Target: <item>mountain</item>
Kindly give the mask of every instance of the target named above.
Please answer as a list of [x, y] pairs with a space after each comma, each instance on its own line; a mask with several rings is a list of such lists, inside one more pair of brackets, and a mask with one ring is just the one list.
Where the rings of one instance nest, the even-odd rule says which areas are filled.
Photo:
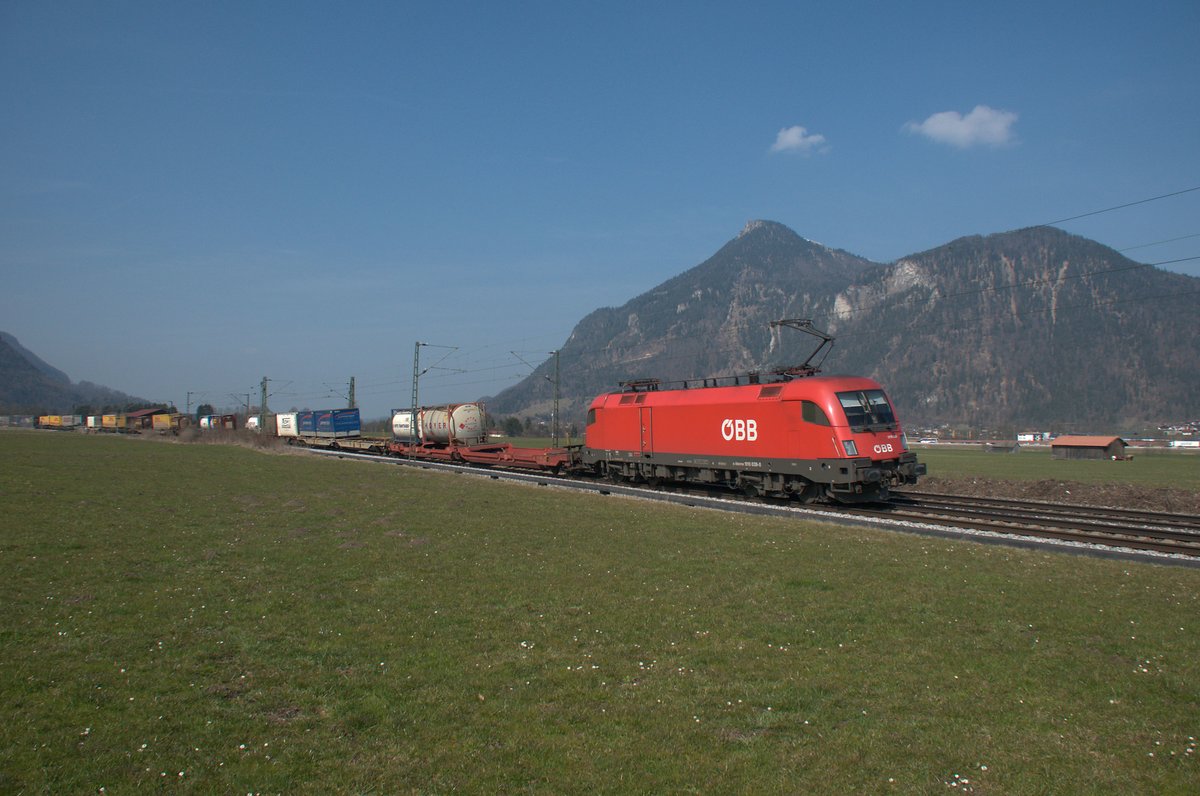
[[70, 385], [71, 380], [65, 373], [51, 366], [20, 344], [16, 337], [4, 331], [0, 331], [0, 340], [12, 348], [29, 364], [42, 373], [49, 377], [52, 381]]
[[[582, 418], [592, 395], [617, 388], [620, 381], [650, 377], [668, 380], [735, 375], [761, 366], [765, 357], [776, 352], [779, 342], [772, 336], [768, 323], [781, 318], [810, 317], [822, 309], [831, 310], [837, 291], [878, 266], [862, 258], [806, 240], [779, 223], [754, 220], [709, 259], [618, 308], [600, 308], [581, 320], [560, 350], [561, 416]], [[486, 401], [493, 415], [524, 413], [549, 416], [553, 402], [552, 361], [539, 366], [530, 377]]]
[[[599, 309], [582, 319], [560, 351], [561, 412], [566, 421], [580, 420], [591, 397], [630, 379], [654, 377], [665, 381], [723, 376], [803, 362], [816, 342], [787, 329], [772, 335], [770, 320], [808, 317], [837, 340], [822, 369], [829, 373], [858, 373], [880, 379], [909, 424], [1025, 425], [1080, 429], [1199, 415], [1200, 385], [1200, 280], [1139, 264], [1098, 243], [1048, 227], [969, 237], [884, 265], [814, 243], [775, 222], [754, 221], [708, 260], [619, 307]], [[550, 414], [552, 362], [546, 362], [524, 381], [487, 400], [492, 414]]]
[[148, 405], [145, 400], [86, 381], [74, 384], [65, 373], [51, 366], [23, 347], [12, 334], [0, 332], [0, 412], [14, 414], [71, 413], [82, 406], [98, 410], [104, 407], [123, 408], [132, 405]]
[[1200, 279], [1141, 265], [1098, 243], [1046, 226], [998, 234], [963, 238], [927, 252], [904, 258], [870, 279], [844, 290], [829, 329], [838, 337], [839, 366], [879, 377], [910, 420], [926, 424], [945, 422], [979, 426], [1020, 423], [1068, 429], [1109, 428], [1156, 420], [1195, 417], [1200, 411]]

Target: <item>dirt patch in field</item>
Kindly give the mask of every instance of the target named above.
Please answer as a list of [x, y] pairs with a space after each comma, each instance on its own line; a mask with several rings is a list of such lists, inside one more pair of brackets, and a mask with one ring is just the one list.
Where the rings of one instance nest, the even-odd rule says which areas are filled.
[[1050, 479], [1034, 481], [1015, 481], [981, 478], [950, 479], [928, 476], [922, 478], [918, 487], [906, 487], [909, 491], [1046, 501], [1054, 503], [1139, 509], [1186, 514], [1200, 514], [1200, 493], [1180, 489], [1108, 484], [1088, 484]]

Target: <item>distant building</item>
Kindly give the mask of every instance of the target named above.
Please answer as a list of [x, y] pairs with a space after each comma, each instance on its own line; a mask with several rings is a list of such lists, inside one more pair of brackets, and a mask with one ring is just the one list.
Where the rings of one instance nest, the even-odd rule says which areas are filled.
[[1053, 459], [1124, 459], [1127, 443], [1119, 437], [1111, 436], [1062, 436], [1052, 440], [1051, 449]]

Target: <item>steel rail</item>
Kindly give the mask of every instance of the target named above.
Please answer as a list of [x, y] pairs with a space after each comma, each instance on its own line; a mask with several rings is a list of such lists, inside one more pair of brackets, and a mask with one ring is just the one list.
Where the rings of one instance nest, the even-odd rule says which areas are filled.
[[951, 507], [991, 508], [1034, 516], [1061, 517], [1105, 523], [1123, 524], [1138, 523], [1152, 527], [1173, 528], [1200, 533], [1200, 517], [1167, 512], [1113, 507], [1101, 507], [1028, 500], [905, 491], [894, 491], [892, 495], [894, 505], [917, 506], [927, 508], [936, 506]]

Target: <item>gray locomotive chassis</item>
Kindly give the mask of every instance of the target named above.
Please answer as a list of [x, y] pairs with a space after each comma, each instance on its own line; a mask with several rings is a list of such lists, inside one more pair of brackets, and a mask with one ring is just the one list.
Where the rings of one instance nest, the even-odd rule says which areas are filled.
[[871, 491], [891, 485], [914, 484], [924, 468], [916, 463], [916, 453], [903, 453], [898, 459], [876, 463], [866, 456], [850, 459], [746, 459], [737, 457], [697, 456], [684, 454], [652, 453], [638, 454], [625, 451], [609, 451], [583, 448], [583, 460], [591, 464], [604, 463], [608, 472], [629, 478], [677, 480], [738, 486], [754, 485], [770, 491], [795, 490], [798, 476], [803, 482], [828, 486], [835, 493], [861, 493], [864, 487]]

